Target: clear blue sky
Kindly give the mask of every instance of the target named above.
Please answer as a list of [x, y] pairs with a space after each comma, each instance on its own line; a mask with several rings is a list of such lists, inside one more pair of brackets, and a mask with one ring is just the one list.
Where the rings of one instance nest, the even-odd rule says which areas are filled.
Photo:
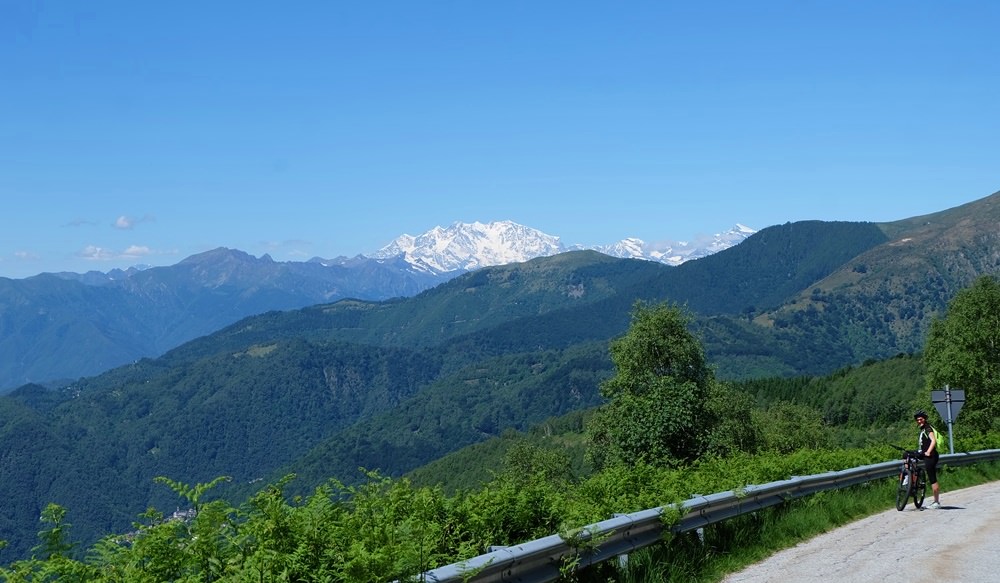
[[562, 238], [566, 244], [607, 244], [629, 236], [654, 241], [690, 239], [741, 223], [757, 229], [797, 220], [891, 221], [954, 207], [1000, 191], [1000, 55], [996, 43], [1000, 1], [607, 1], [193, 2], [0, 0], [0, 277], [22, 278], [45, 271], [103, 271], [135, 264], [166, 265], [220, 245], [283, 261], [373, 252], [404, 232], [413, 235], [455, 222], [511, 220]]

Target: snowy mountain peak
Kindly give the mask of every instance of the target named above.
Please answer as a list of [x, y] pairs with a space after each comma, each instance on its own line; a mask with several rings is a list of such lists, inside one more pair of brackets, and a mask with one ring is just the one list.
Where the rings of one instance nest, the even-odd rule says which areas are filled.
[[592, 249], [615, 257], [651, 260], [671, 265], [676, 265], [721, 251], [737, 244], [757, 231], [740, 223], [723, 233], [697, 238], [690, 242], [665, 241], [658, 243], [647, 243], [637, 238], [627, 238], [613, 244], [600, 246], [563, 245], [558, 237], [507, 220], [487, 223], [476, 222], [470, 223], [456, 222], [446, 229], [438, 226], [419, 236], [402, 235], [370, 256], [375, 259], [384, 260], [401, 257], [417, 271], [432, 273], [446, 273], [460, 270], [467, 271], [483, 267], [527, 261], [537, 257], [553, 255], [574, 249]]
[[440, 273], [527, 261], [532, 258], [557, 254], [565, 250], [558, 238], [510, 221], [499, 221], [488, 223], [454, 223], [448, 228], [436, 227], [417, 237], [404, 234], [371, 256], [376, 259], [386, 259], [402, 255], [416, 270]]
[[757, 231], [738, 222], [735, 227], [727, 231], [709, 236], [702, 236], [690, 241], [665, 241], [654, 243], [648, 243], [636, 238], [628, 238], [611, 245], [594, 247], [593, 249], [615, 257], [645, 259], [676, 266], [688, 261], [710, 255], [736, 245]]
[[643, 259], [647, 258], [645, 254], [646, 243], [642, 240], [637, 238], [627, 238], [610, 245], [594, 247], [593, 249], [614, 257]]

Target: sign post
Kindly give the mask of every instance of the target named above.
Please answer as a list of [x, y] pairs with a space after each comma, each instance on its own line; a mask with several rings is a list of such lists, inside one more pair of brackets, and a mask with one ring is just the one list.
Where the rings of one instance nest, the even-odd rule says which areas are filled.
[[946, 384], [943, 390], [939, 390], [931, 391], [932, 401], [940, 415], [946, 422], [948, 426], [949, 443], [950, 453], [954, 454], [953, 424], [959, 413], [965, 401], [964, 390], [958, 389], [952, 389]]

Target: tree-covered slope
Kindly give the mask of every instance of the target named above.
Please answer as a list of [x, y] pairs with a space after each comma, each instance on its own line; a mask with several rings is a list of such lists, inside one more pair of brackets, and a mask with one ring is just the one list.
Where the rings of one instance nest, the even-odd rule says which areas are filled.
[[414, 294], [448, 277], [416, 273], [400, 261], [358, 261], [340, 265], [324, 265], [314, 262], [275, 262], [266, 256], [259, 259], [237, 250], [220, 248], [186, 258], [176, 265], [149, 269], [81, 274], [45, 274], [20, 280], [0, 278], [0, 392], [27, 382], [45, 382], [96, 374], [143, 357], [156, 356], [191, 339], [210, 333], [241, 318], [266, 311], [293, 309], [346, 297], [377, 299]]
[[348, 483], [361, 479], [359, 467], [397, 476], [430, 462], [460, 448], [500, 435], [509, 430], [524, 431], [546, 419], [588, 409], [602, 402], [598, 387], [612, 372], [604, 343], [587, 343], [567, 349], [508, 355], [482, 361], [441, 378], [391, 411], [362, 420], [324, 440], [301, 458], [295, 459], [270, 478], [274, 480], [284, 473], [297, 473], [296, 489], [310, 490], [330, 476]]
[[37, 520], [38, 509], [53, 501], [70, 509], [69, 519], [83, 537], [125, 527], [149, 504], [172, 501], [170, 493], [152, 482], [157, 475], [189, 482], [208, 481], [220, 475], [231, 476], [237, 484], [267, 476], [274, 468], [302, 455], [317, 443], [357, 421], [393, 409], [437, 375], [441, 360], [410, 349], [312, 343], [300, 340], [279, 340], [233, 352], [223, 351], [179, 367], [148, 360], [89, 379], [82, 380], [61, 390], [62, 401], [31, 399], [22, 391], [1, 399], [0, 424], [7, 434], [0, 442], [0, 452], [6, 479], [0, 481], [0, 497], [17, 501], [17, 516], [6, 517], [0, 527], [0, 536], [22, 552], [31, 542], [30, 530]]
[[[895, 443], [909, 434], [912, 423], [911, 413], [918, 408], [931, 409], [925, 385], [925, 370], [920, 356], [902, 355], [882, 361], [871, 361], [858, 366], [847, 367], [824, 376], [763, 377], [734, 382], [732, 386], [753, 396], [756, 406], [764, 410], [777, 409], [788, 403], [816, 411], [828, 431], [846, 448]], [[439, 485], [449, 492], [479, 488], [503, 471], [508, 453], [519, 443], [528, 443], [536, 447], [562, 452], [570, 462], [576, 476], [587, 476], [592, 470], [584, 460], [585, 427], [593, 413], [592, 408], [575, 411], [542, 421], [525, 430], [513, 430], [496, 437], [464, 447], [411, 470], [405, 475], [417, 485]], [[794, 432], [795, 428], [777, 427], [773, 430]]]
[[[577, 252], [469, 273], [412, 298], [380, 302], [351, 300], [250, 317], [153, 359], [146, 359], [74, 382], [52, 393], [32, 386], [0, 398], [0, 423], [10, 437], [0, 442], [0, 456], [19, 456], [0, 485], [0, 494], [22, 503], [2, 516], [0, 535], [22, 551], [31, 546], [37, 519], [24, 520], [50, 501], [66, 505], [76, 529], [91, 534], [122, 528], [149, 504], [172, 498], [151, 480], [161, 474], [186, 483], [203, 482], [221, 475], [234, 476], [233, 489], [287, 471], [298, 473], [305, 488], [332, 476], [349, 482], [359, 466], [400, 474], [466, 445], [598, 402], [597, 385], [610, 369], [606, 343], [625, 332], [635, 300], [675, 302], [692, 312], [693, 326], [719, 379], [816, 376], [919, 345], [919, 333], [885, 342], [879, 330], [892, 323], [882, 304], [858, 294], [866, 286], [838, 286], [835, 301], [828, 297], [839, 274], [859, 279], [878, 291], [878, 276], [916, 251], [954, 266], [953, 244], [925, 250], [942, 237], [931, 237], [919, 245], [900, 244], [901, 238], [879, 244], [883, 226], [808, 222], [768, 228], [733, 249], [674, 268], [643, 261], [615, 259], [592, 252]], [[967, 240], [964, 257], [978, 257], [972, 268], [986, 270], [992, 236], [959, 227], [972, 219], [958, 212], [944, 229], [954, 241]], [[891, 302], [908, 302], [897, 282], [881, 291]], [[756, 313], [786, 296], [792, 299], [775, 310]], [[945, 298], [959, 278], [944, 281], [940, 294]], [[858, 260], [887, 254], [885, 261]]]
[[650, 283], [650, 292], [657, 297], [666, 297], [686, 305], [697, 314], [707, 316], [720, 314], [744, 315], [779, 306], [805, 289], [836, 271], [860, 254], [886, 242], [887, 236], [874, 223], [803, 221], [765, 228], [733, 248], [678, 266], [674, 272], [664, 273]]
[[908, 353], [921, 349], [931, 321], [942, 314], [950, 300], [962, 289], [969, 286], [981, 275], [1000, 275], [1000, 192], [983, 199], [939, 213], [878, 225], [889, 237], [887, 241], [858, 255], [825, 277], [807, 286], [781, 306], [758, 315], [754, 322], [759, 326], [774, 329], [777, 335], [792, 338], [826, 338], [850, 351], [848, 362], [860, 362], [868, 358], [887, 358], [901, 352]]

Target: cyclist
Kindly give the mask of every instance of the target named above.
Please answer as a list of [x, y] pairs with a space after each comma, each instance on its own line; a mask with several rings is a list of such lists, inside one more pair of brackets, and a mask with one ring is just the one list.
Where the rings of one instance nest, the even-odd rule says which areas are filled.
[[927, 422], [928, 414], [921, 409], [914, 414], [914, 418], [920, 427], [920, 432], [918, 438], [918, 449], [924, 461], [925, 469], [928, 482], [931, 483], [934, 502], [928, 507], [934, 509], [940, 508], [939, 497], [939, 487], [936, 470], [939, 457], [937, 446], [937, 441], [933, 427]]

